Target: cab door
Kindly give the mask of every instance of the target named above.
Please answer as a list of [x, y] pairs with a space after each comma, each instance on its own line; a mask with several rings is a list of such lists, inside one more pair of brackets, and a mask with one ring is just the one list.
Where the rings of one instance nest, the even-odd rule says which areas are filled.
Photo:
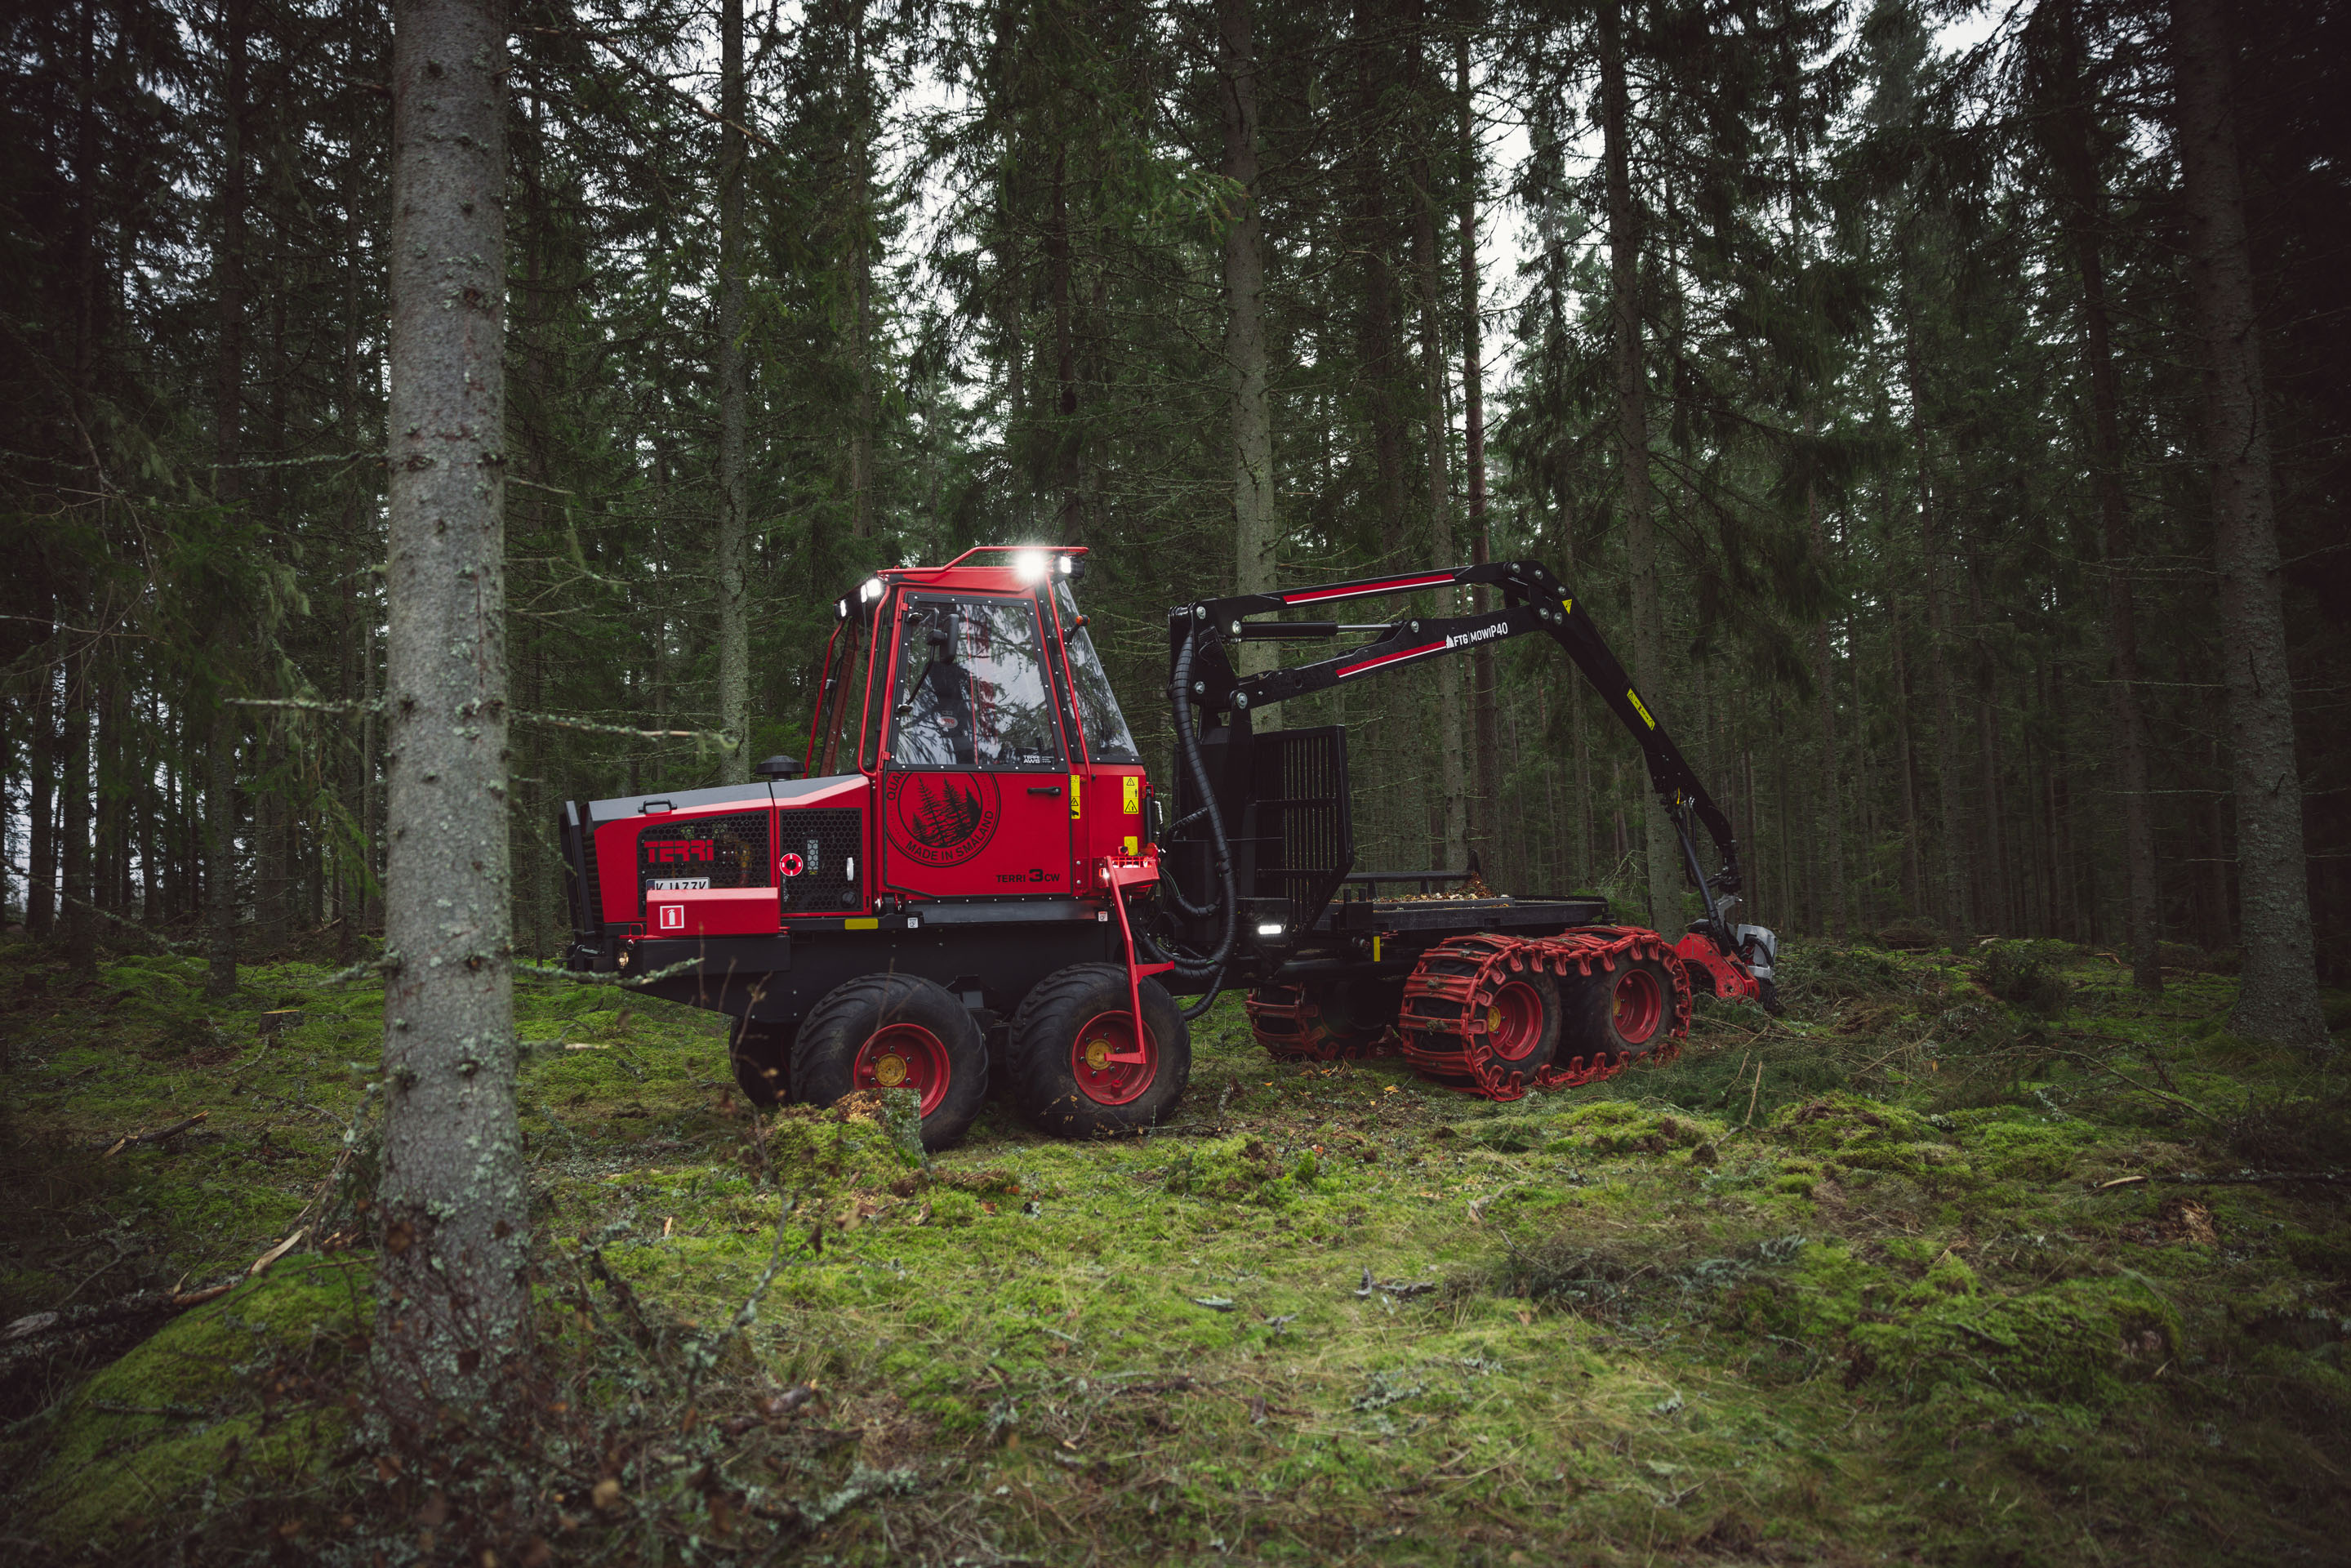
[[891, 691], [890, 746], [882, 771], [881, 821], [884, 888], [901, 894], [935, 898], [1071, 896], [1071, 774], [1048, 677], [1038, 605], [1032, 594], [911, 593], [904, 600]]

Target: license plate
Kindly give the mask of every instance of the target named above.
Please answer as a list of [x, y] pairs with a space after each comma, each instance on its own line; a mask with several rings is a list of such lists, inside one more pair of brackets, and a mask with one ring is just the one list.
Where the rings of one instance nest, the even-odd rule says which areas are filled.
[[708, 891], [711, 885], [709, 877], [688, 877], [684, 878], [661, 878], [652, 879], [649, 883], [649, 890], [662, 892], [690, 891]]

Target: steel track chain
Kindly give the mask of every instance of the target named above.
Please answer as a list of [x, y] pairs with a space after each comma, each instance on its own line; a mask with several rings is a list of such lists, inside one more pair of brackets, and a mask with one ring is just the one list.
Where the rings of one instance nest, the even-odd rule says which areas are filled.
[[[1589, 927], [1550, 938], [1515, 938], [1484, 934], [1450, 938], [1427, 950], [1407, 981], [1398, 1026], [1405, 1058], [1422, 1076], [1448, 1088], [1500, 1102], [1520, 1099], [1530, 1087], [1547, 1090], [1579, 1086], [1612, 1077], [1636, 1057], [1666, 1061], [1677, 1055], [1691, 1017], [1692, 993], [1684, 964], [1656, 932], [1633, 927]], [[1650, 1050], [1637, 1053], [1577, 1055], [1543, 1066], [1529, 1081], [1502, 1069], [1488, 1041], [1488, 1019], [1496, 993], [1513, 973], [1545, 972], [1559, 977], [1612, 973], [1622, 959], [1659, 961], [1674, 980], [1674, 1003], [1670, 1027]]]

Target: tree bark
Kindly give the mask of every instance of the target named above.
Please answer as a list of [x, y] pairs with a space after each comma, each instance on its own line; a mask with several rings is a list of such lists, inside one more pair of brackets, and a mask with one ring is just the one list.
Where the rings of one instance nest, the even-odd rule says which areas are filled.
[[872, 338], [872, 264], [871, 163], [872, 138], [872, 107], [865, 47], [866, 5], [858, 0], [849, 9], [852, 38], [850, 90], [854, 107], [850, 145], [843, 162], [853, 187], [844, 209], [850, 214], [850, 272], [854, 396], [848, 445], [851, 472], [851, 532], [858, 541], [872, 538], [875, 526]]
[[[235, 506], [241, 496], [242, 354], [246, 182], [242, 131], [246, 89], [246, 0], [224, 0], [223, 171], [216, 273], [219, 320], [214, 396], [215, 441], [214, 500], [225, 508]], [[207, 907], [208, 995], [217, 999], [231, 997], [236, 987], [238, 900], [235, 862], [237, 819], [236, 758], [242, 727], [237, 711], [220, 700], [234, 687], [240, 643], [236, 618], [223, 619], [214, 660], [213, 708], [207, 752], [205, 895]]]
[[61, 818], [64, 946], [69, 967], [78, 976], [92, 976], [96, 969], [91, 782], [91, 699], [89, 653], [82, 652], [68, 655], [65, 685], [66, 744], [62, 784]]
[[[1826, 934], [1841, 941], [1845, 936], [1847, 916], [1843, 823], [1841, 771], [1835, 716], [1834, 662], [1829, 619], [1824, 615], [1814, 630], [1816, 716], [1821, 769], [1819, 808], [1825, 825], [1823, 851], [1826, 862], [1823, 882]], [[1817, 566], [1825, 578], [1830, 569], [1825, 534], [1814, 486], [1808, 481], [1805, 490], [1811, 545]]]
[[1929, 444], [1924, 418], [1923, 388], [1914, 322], [1906, 319], [1905, 367], [1910, 402], [1923, 566], [1928, 608], [1928, 667], [1936, 710], [1938, 811], [1942, 883], [1939, 910], [1949, 946], [1954, 952], [1965, 949], [1969, 915], [1961, 858], [1964, 836], [1956, 705], [1949, 658], [1949, 618], [1938, 562], [1942, 546], [1931, 481]]
[[1068, 150], [1066, 145], [1055, 149], [1050, 190], [1050, 208], [1045, 244], [1055, 349], [1056, 417], [1052, 424], [1053, 480], [1057, 495], [1057, 530], [1061, 542], [1076, 543], [1083, 535], [1081, 438], [1076, 419], [1080, 406], [1073, 299], [1073, 256], [1068, 202]]
[[[1482, 321], [1476, 200], [1480, 165], [1475, 133], [1468, 34], [1465, 30], [1457, 37], [1455, 67], [1460, 183], [1459, 244], [1463, 300], [1463, 397], [1468, 526], [1472, 561], [1483, 565], [1490, 559], [1491, 543], [1488, 508], [1482, 371]], [[1472, 839], [1489, 860], [1496, 841], [1502, 779], [1497, 712], [1498, 690], [1495, 652], [1491, 643], [1480, 643], [1472, 651], [1470, 699], [1476, 766], [1470, 828]], [[1473, 608], [1481, 614], [1490, 607], [1491, 592], [1482, 584], [1473, 591]]]
[[[1442, 296], [1432, 163], [1427, 146], [1435, 132], [1430, 75], [1426, 61], [1426, 12], [1416, 3], [1412, 13], [1409, 70], [1416, 99], [1412, 166], [1414, 191], [1412, 249], [1419, 298], [1419, 337], [1425, 395], [1424, 431], [1429, 542], [1433, 560], [1441, 567], [1458, 566], [1450, 497], [1449, 429], [1446, 398], [1447, 370], [1442, 345]], [[1439, 763], [1442, 865], [1457, 868], [1467, 864], [1469, 849], [1469, 806], [1462, 669], [1459, 660], [1447, 658], [1437, 662], [1436, 726]], [[1437, 595], [1440, 614], [1458, 613], [1458, 591], [1446, 589]]]
[[506, 25], [499, 0], [395, 0], [389, 439], [389, 822], [385, 1082], [376, 1354], [389, 1419], [413, 1440], [429, 1437], [444, 1407], [467, 1409], [473, 1425], [493, 1424], [521, 1390], [530, 1348], [527, 1207], [516, 1101], [512, 995], [503, 517]]
[[2172, 13], [2178, 132], [2195, 312], [2204, 349], [2204, 421], [2220, 596], [2237, 816], [2238, 895], [2243, 958], [2233, 1026], [2254, 1038], [2318, 1049], [2329, 1041], [2318, 998], [2294, 720], [2259, 326], [2231, 99], [2232, 45], [2220, 0], [2174, 0]]
[[1394, 277], [1390, 258], [1393, 237], [1387, 204], [1387, 171], [1383, 154], [1389, 120], [1380, 101], [1386, 73], [1377, 35], [1379, 10], [1370, 0], [1357, 0], [1353, 24], [1357, 72], [1357, 117], [1353, 151], [1356, 190], [1356, 246], [1364, 265], [1364, 303], [1358, 371], [1365, 389], [1372, 436], [1380, 549], [1385, 559], [1397, 563], [1403, 550], [1405, 503], [1404, 423], [1395, 392], [1399, 376]]
[[718, 178], [720, 245], [717, 310], [717, 367], [720, 405], [719, 510], [716, 531], [718, 725], [731, 741], [721, 766], [723, 781], [742, 783], [750, 778], [748, 627], [746, 601], [748, 546], [746, 462], [748, 381], [742, 341], [745, 308], [743, 191], [747, 146], [742, 129], [746, 110], [742, 0], [722, 0], [722, 128]]
[[[1600, 880], [1595, 864], [1595, 840], [1585, 683], [1573, 678], [1564, 683], [1564, 698], [1570, 712], [1571, 742], [1575, 777], [1577, 861], [1572, 874], [1586, 886], [1596, 886]], [[1573, 497], [1567, 493], [1563, 478], [1560, 486], [1560, 518], [1563, 561], [1570, 587], [1577, 584], [1576, 516]]]
[[[1235, 593], [1270, 593], [1276, 585], [1278, 562], [1266, 340], [1262, 313], [1264, 267], [1257, 144], [1259, 114], [1251, 0], [1217, 0], [1222, 94], [1225, 174], [1239, 190], [1239, 211], [1225, 233], [1223, 259], [1227, 298], [1225, 348], [1228, 365], [1235, 537]], [[1239, 647], [1244, 674], [1271, 667], [1278, 662], [1272, 644], [1246, 643]]]
[[29, 936], [46, 940], [54, 932], [57, 889], [55, 821], [55, 787], [57, 775], [55, 664], [45, 661], [35, 668], [30, 702], [26, 706], [29, 727], [28, 852], [26, 925]]
[[[1634, 676], [1653, 712], [1666, 682], [1667, 646], [1648, 464], [1649, 435], [1639, 273], [1641, 241], [1637, 204], [1631, 179], [1631, 110], [1622, 30], [1622, 0], [1605, 0], [1597, 16], [1615, 386], [1618, 403], [1617, 439], [1634, 626]], [[1677, 840], [1662, 806], [1645, 789], [1647, 876], [1651, 924], [1661, 932], [1678, 931], [1684, 872]]]
[[1977, 844], [1979, 873], [1979, 918], [1996, 931], [2012, 928], [2006, 851], [2008, 836], [2001, 780], [2001, 740], [1997, 695], [1997, 666], [1984, 635], [1987, 616], [1981, 591], [1981, 551], [1970, 549], [1966, 572], [1972, 644], [1979, 798]]
[[1904, 835], [1903, 852], [1904, 900], [1906, 914], [1921, 914], [1926, 906], [1924, 873], [1919, 850], [1921, 825], [1917, 799], [1916, 752], [1910, 721], [1912, 695], [1905, 652], [1899, 591], [1888, 593], [1890, 631], [1889, 638], [1894, 689], [1894, 712], [1900, 758]]
[[2101, 238], [2105, 220], [2105, 201], [2092, 140], [2093, 120], [2076, 11], [2070, 3], [2053, 8], [2056, 33], [2053, 76], [2058, 100], [2043, 118], [2043, 138], [2064, 193], [2063, 222], [2080, 290], [2082, 356], [2089, 391], [2091, 467], [2106, 579], [2105, 611], [2109, 652], [2110, 717], [2123, 805], [2127, 930], [2135, 986], [2151, 992], [2163, 988], [2158, 955], [2160, 898], [2149, 775], [2150, 743], [2140, 699], [2133, 576], [2134, 541], [2123, 473], [2119, 379], [2113, 359]]

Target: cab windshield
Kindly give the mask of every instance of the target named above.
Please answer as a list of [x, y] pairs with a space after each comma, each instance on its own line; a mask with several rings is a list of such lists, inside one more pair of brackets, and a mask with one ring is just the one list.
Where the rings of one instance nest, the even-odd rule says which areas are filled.
[[1140, 765], [1141, 758], [1105, 670], [1080, 615], [1067, 582], [1055, 581], [1053, 590], [1088, 750], [1094, 763]]

